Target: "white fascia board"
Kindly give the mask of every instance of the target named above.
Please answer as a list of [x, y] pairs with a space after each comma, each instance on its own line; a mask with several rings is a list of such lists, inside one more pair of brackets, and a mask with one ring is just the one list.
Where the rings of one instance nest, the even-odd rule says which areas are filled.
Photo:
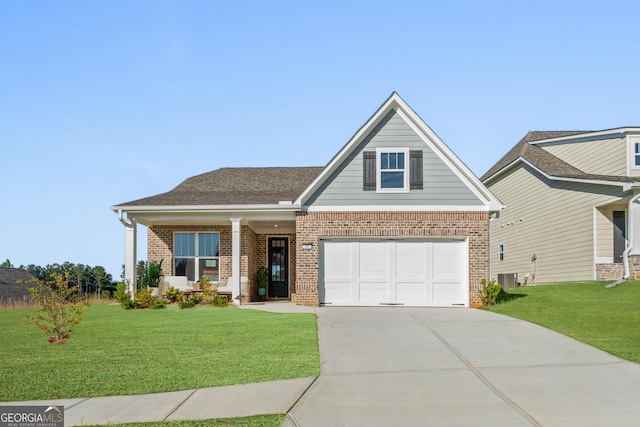
[[242, 212], [295, 211], [300, 210], [300, 205], [296, 204], [272, 204], [268, 205], [263, 205], [163, 205], [153, 206], [149, 205], [135, 206], [112, 206], [111, 209], [116, 212], [120, 211], [127, 212], [156, 212], [169, 213], [192, 212], [210, 212], [214, 213], [227, 212]]
[[548, 143], [564, 141], [575, 139], [586, 138], [598, 137], [612, 135], [636, 134], [640, 133], [640, 128], [636, 127], [626, 127], [622, 128], [617, 128], [593, 132], [588, 132], [560, 137], [544, 139], [528, 142], [532, 145], [544, 144]]
[[363, 126], [361, 126], [358, 130], [336, 155], [330, 161], [325, 168], [316, 178], [297, 198], [293, 203], [300, 205], [304, 199], [318, 189], [322, 183], [333, 171], [350, 153], [362, 140], [393, 107], [397, 105], [400, 98], [395, 91], [391, 95]]
[[307, 211], [310, 212], [489, 212], [493, 212], [488, 205], [481, 205], [414, 205], [397, 205], [393, 206], [381, 205], [368, 205], [346, 206], [310, 206]]
[[518, 158], [488, 178], [484, 182], [486, 186], [492, 181], [496, 179], [510, 169], [514, 167], [519, 163], [523, 163], [529, 166], [538, 172], [546, 178], [554, 181], [573, 182], [577, 183], [601, 185], [614, 186], [622, 187], [624, 191], [634, 188], [640, 187], [640, 182], [636, 183], [617, 181], [598, 180], [578, 178], [560, 177], [548, 174], [522, 157], [518, 157]]

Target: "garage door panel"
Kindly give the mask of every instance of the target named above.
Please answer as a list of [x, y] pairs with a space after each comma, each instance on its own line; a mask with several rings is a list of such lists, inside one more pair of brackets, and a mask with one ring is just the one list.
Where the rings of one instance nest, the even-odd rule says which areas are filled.
[[354, 299], [352, 289], [353, 289], [352, 282], [330, 282], [325, 284], [324, 301], [329, 301], [336, 304], [345, 304], [352, 303]]
[[418, 279], [422, 280], [424, 282], [426, 270], [426, 265], [425, 261], [426, 255], [426, 244], [421, 242], [419, 243], [408, 243], [400, 242], [396, 244], [395, 269], [395, 276], [397, 280]]
[[325, 279], [331, 280], [342, 279], [353, 279], [352, 246], [350, 243], [340, 243], [326, 242], [324, 246]]
[[425, 282], [396, 282], [396, 302], [408, 305], [424, 305], [427, 303]]
[[465, 304], [465, 298], [463, 289], [460, 282], [434, 282], [433, 287], [433, 301], [434, 305], [448, 305], [446, 306], [454, 305]]
[[389, 249], [386, 245], [378, 243], [365, 243], [359, 242], [359, 277], [362, 279], [383, 279], [387, 280], [389, 277]]
[[433, 275], [434, 281], [459, 282], [464, 280], [465, 271], [463, 264], [465, 257], [466, 244], [459, 242], [439, 242], [434, 244], [433, 259]]
[[388, 294], [388, 282], [359, 282], [359, 302], [367, 304], [378, 304], [381, 302], [388, 302], [389, 299]]

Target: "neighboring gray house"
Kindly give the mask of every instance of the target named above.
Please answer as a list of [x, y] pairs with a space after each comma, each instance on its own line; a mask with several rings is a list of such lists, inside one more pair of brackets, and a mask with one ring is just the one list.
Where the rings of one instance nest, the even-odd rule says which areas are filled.
[[[488, 276], [489, 216], [503, 206], [400, 97], [394, 92], [325, 167], [279, 168], [224, 168], [190, 178], [167, 193], [113, 206], [125, 226], [125, 277], [133, 281], [135, 267], [136, 225], [148, 226], [148, 260], [162, 260], [165, 275], [186, 277], [194, 282], [204, 275], [233, 289], [233, 300], [236, 304], [257, 298], [255, 272], [262, 265], [269, 270], [268, 298], [291, 300], [303, 305], [365, 305], [466, 306], [479, 303], [480, 280]], [[240, 284], [248, 281], [249, 287], [244, 291]]]
[[8, 268], [0, 267], [0, 306], [4, 306], [25, 303], [32, 303], [33, 300], [28, 290], [29, 284], [26, 284], [35, 277], [25, 270], [20, 268]]
[[613, 280], [630, 277], [638, 277], [640, 256], [640, 211], [637, 200], [640, 195], [640, 128], [634, 127], [598, 131], [530, 132], [487, 172], [481, 177], [482, 181], [507, 207], [491, 221], [491, 276], [509, 282], [517, 274], [516, 283], [544, 283], [583, 280]]

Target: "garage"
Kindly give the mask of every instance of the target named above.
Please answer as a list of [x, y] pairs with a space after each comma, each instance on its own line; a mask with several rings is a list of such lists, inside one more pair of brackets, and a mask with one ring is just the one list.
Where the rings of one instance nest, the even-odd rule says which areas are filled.
[[367, 306], [392, 305], [419, 306], [468, 306], [468, 247], [466, 239], [428, 240], [391, 239], [343, 240], [324, 239], [320, 241], [320, 303], [324, 305]]

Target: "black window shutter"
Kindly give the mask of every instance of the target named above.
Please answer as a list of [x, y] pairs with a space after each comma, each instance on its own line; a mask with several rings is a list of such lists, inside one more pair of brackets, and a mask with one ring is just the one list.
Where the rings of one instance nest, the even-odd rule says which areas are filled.
[[376, 191], [376, 151], [363, 151], [363, 191]]
[[410, 150], [410, 189], [413, 190], [423, 189], [423, 150]]

